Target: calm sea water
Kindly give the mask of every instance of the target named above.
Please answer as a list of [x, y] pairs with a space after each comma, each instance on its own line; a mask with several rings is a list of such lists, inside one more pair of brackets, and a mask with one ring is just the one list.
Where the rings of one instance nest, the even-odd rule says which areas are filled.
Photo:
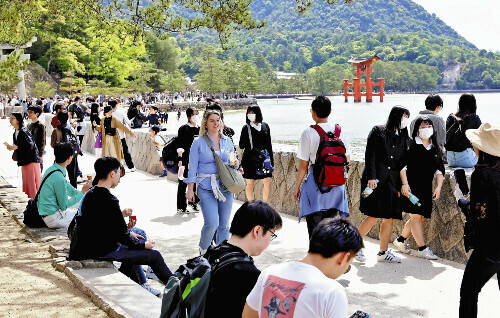
[[[425, 109], [424, 102], [427, 95], [415, 94], [407, 95], [385, 95], [383, 104], [377, 100], [371, 103], [355, 103], [351, 101], [345, 104], [343, 96], [330, 96], [333, 110], [329, 121], [340, 124], [347, 134], [352, 147], [353, 154], [359, 158], [363, 157], [368, 134], [373, 126], [385, 123], [391, 108], [396, 105], [402, 105], [409, 109], [411, 114], [410, 118], [414, 118], [420, 110]], [[262, 110], [264, 121], [269, 124], [273, 143], [280, 144], [279, 150], [295, 151], [302, 132], [308, 125], [315, 124], [311, 118], [310, 107], [312, 98], [299, 100], [293, 99], [283, 99], [257, 100]], [[500, 93], [479, 93], [475, 94], [478, 106], [477, 113], [483, 122], [495, 122], [500, 125]], [[242, 127], [245, 123], [245, 110], [225, 112], [225, 121], [228, 126], [233, 128], [236, 133], [234, 141], [238, 143]], [[450, 113], [456, 112], [458, 105], [458, 100], [461, 94], [440, 94], [444, 102], [444, 108], [439, 114], [445, 120]]]

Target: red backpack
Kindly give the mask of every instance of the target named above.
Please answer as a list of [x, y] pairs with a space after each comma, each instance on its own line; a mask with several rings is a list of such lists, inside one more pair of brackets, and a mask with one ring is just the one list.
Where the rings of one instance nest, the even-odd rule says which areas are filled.
[[329, 132], [327, 133], [318, 125], [311, 125], [310, 127], [316, 130], [320, 137], [320, 141], [316, 155], [316, 160], [313, 169], [313, 175], [316, 183], [321, 193], [328, 193], [333, 187], [337, 187], [345, 184], [347, 176], [347, 166], [346, 149], [344, 144], [340, 138], [341, 127], [336, 123], [334, 133]]

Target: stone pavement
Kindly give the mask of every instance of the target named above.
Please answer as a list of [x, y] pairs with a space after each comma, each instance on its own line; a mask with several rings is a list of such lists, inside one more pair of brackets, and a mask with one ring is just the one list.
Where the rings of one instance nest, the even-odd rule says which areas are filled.
[[[354, 261], [351, 271], [338, 279], [346, 289], [349, 301], [349, 314], [359, 309], [372, 314], [373, 317], [457, 317], [460, 285], [463, 273], [464, 265], [444, 260], [430, 261], [407, 255], [401, 255], [404, 261], [400, 264], [377, 263], [375, 254], [378, 250], [378, 240], [365, 239], [367, 261], [364, 265]], [[198, 255], [198, 242], [203, 220], [201, 213], [182, 215], [176, 214], [176, 183], [145, 173], [137, 171], [133, 173], [127, 173], [117, 188], [112, 191], [119, 199], [122, 208], [131, 207], [137, 216], [137, 226], [145, 230], [150, 238], [156, 242], [156, 248], [161, 251], [169, 267], [174, 270], [187, 259]], [[272, 264], [292, 260], [300, 260], [307, 251], [307, 228], [305, 222], [298, 223], [296, 218], [283, 214], [284, 228], [277, 232], [277, 238], [261, 256], [255, 258], [256, 265], [262, 269]], [[500, 311], [498, 283], [496, 277], [487, 283], [479, 297], [479, 317], [496, 317]], [[4, 147], [0, 147], [0, 175], [15, 186], [21, 186], [21, 172], [10, 158], [11, 154]], [[12, 130], [6, 120], [0, 120], [0, 143], [7, 141], [11, 143]], [[91, 173], [95, 157], [86, 154], [79, 159], [81, 169], [84, 174]], [[49, 145], [45, 161], [46, 168], [53, 160], [52, 151]], [[233, 213], [242, 203], [237, 200], [233, 206]]]

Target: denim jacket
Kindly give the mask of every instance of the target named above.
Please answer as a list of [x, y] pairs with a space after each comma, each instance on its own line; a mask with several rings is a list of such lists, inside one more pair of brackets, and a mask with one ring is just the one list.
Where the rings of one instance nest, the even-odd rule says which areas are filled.
[[[217, 168], [215, 162], [214, 156], [205, 139], [203, 136], [198, 136], [193, 142], [190, 150], [188, 178], [183, 180], [186, 184], [200, 182], [199, 185], [202, 189], [208, 190], [212, 190], [210, 178], [202, 178], [198, 176], [201, 174], [217, 174]], [[222, 136], [220, 142], [220, 152], [219, 156], [224, 163], [228, 164], [229, 152], [234, 151], [234, 147], [231, 139], [225, 136]], [[214, 144], [210, 136], [206, 134], [212, 143], [212, 148]], [[217, 181], [220, 186], [220, 180], [217, 180]]]

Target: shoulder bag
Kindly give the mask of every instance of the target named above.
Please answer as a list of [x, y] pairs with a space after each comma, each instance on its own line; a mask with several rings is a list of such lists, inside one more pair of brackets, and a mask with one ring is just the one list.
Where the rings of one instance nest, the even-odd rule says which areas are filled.
[[206, 134], [205, 134], [204, 138], [207, 144], [212, 151], [217, 169], [217, 173], [222, 183], [226, 189], [232, 193], [239, 193], [245, 189], [245, 182], [241, 173], [237, 170], [232, 168], [225, 164], [215, 152], [210, 140]]
[[23, 214], [24, 214], [23, 223], [31, 228], [38, 228], [47, 227], [43, 219], [39, 214], [37, 204], [39, 194], [43, 185], [50, 175], [58, 171], [62, 173], [60, 170], [54, 170], [49, 173], [43, 180], [41, 184], [35, 197], [29, 200], [25, 210]]
[[[253, 139], [250, 126], [251, 125], [247, 124], [249, 139], [251, 147], [250, 156], [249, 160], [254, 166], [256, 170], [256, 175], [260, 176], [268, 174], [273, 172], [275, 170], [271, 164], [270, 155], [267, 149], [258, 149], [253, 147]], [[262, 123], [262, 129], [265, 133], [267, 131], [264, 124]]]

